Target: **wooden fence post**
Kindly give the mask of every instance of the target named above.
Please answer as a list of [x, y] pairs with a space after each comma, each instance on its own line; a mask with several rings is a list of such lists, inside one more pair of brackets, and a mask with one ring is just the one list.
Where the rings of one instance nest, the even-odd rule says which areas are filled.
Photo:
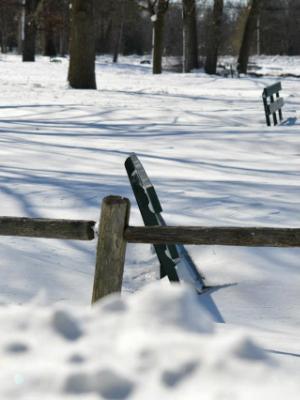
[[92, 303], [94, 303], [103, 297], [114, 292], [121, 292], [124, 267], [126, 247], [127, 242], [124, 237], [124, 230], [128, 224], [130, 211], [130, 203], [128, 199], [117, 196], [109, 196], [103, 199], [102, 205], [99, 228], [98, 240], [96, 258], [96, 263], [92, 299]]

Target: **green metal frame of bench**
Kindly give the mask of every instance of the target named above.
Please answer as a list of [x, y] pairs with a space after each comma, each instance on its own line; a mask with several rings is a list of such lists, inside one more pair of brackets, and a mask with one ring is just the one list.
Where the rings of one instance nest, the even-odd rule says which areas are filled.
[[[162, 208], [156, 192], [142, 164], [136, 155], [137, 154], [133, 154], [125, 160], [125, 166], [133, 192], [135, 196], [145, 226], [166, 226], [165, 222], [161, 214]], [[183, 245], [153, 245], [160, 263], [160, 279], [167, 275], [169, 280], [175, 282], [182, 281], [194, 286], [196, 290], [200, 293], [205, 289], [204, 279], [199, 272]]]
[[[281, 82], [278, 82], [274, 84], [265, 88], [263, 91], [262, 95], [265, 113], [266, 121], [267, 125], [271, 127], [271, 120], [270, 116], [273, 115], [273, 121], [274, 125], [278, 125], [278, 120], [276, 112], [278, 112], [279, 121], [282, 121], [283, 118], [282, 113], [282, 108], [284, 104], [284, 101], [282, 97], [280, 97], [279, 93], [282, 89]], [[275, 100], [274, 98], [275, 95]]]

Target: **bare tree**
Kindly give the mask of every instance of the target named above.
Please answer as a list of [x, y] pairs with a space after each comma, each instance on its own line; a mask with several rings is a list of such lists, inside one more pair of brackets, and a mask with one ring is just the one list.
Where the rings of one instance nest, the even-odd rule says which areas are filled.
[[196, 0], [182, 0], [183, 29], [183, 72], [189, 72], [193, 69], [198, 68], [198, 51], [197, 28], [197, 21]]
[[22, 4], [24, 8], [24, 28], [23, 37], [22, 56], [23, 62], [34, 62], [35, 60], [36, 45], [37, 25], [36, 15], [37, 9], [42, 0], [22, 0]]
[[63, 57], [68, 51], [69, 19], [69, 0], [42, 0], [37, 11], [38, 29], [39, 39], [43, 39], [44, 55], [47, 56], [53, 57], [59, 54]]
[[18, 41], [16, 32], [18, 31], [18, 25], [17, 16], [20, 11], [20, 3], [16, 0], [0, 0], [0, 40], [1, 52], [4, 53], [8, 52], [10, 47], [12, 47], [12, 42], [16, 46]]
[[205, 72], [209, 74], [214, 74], [216, 73], [218, 53], [221, 38], [221, 34], [223, 11], [223, 6], [224, 8], [223, 0], [214, 0], [214, 3], [212, 15], [212, 22], [210, 28], [208, 39], [206, 57], [205, 68]]
[[126, 0], [119, 0], [118, 9], [115, 13], [114, 19], [113, 23], [114, 27], [113, 54], [113, 63], [117, 63], [121, 45], [123, 32], [124, 25], [125, 15]]
[[247, 73], [248, 61], [249, 61], [250, 49], [257, 22], [257, 18], [260, 11], [260, 7], [262, 3], [262, 0], [250, 0], [248, 7], [248, 15], [245, 26], [242, 39], [238, 60], [238, 69], [239, 73]]
[[169, 6], [169, 0], [145, 0], [139, 1], [140, 6], [149, 13], [153, 26], [152, 52], [152, 70], [153, 74], [160, 74], [162, 71], [162, 61], [164, 41], [164, 18]]
[[94, 0], [72, 0], [71, 21], [70, 57], [68, 79], [70, 86], [77, 89], [96, 89], [95, 64], [95, 43], [94, 20]]

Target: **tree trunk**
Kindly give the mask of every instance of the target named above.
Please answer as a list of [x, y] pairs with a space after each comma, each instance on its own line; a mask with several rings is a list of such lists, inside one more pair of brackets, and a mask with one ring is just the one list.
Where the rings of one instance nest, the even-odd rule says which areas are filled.
[[67, 40], [68, 35], [66, 31], [67, 30], [61, 29], [59, 37], [59, 54], [61, 57], [65, 57], [68, 52], [68, 38]]
[[68, 80], [72, 88], [81, 89], [96, 89], [95, 64], [95, 43], [94, 20], [94, 0], [72, 0], [71, 21], [70, 59], [69, 67]]
[[59, 34], [59, 54], [61, 57], [65, 57], [69, 50], [69, 5], [67, 0], [64, 0], [62, 8], [62, 19], [63, 25], [60, 29]]
[[123, 31], [125, 15], [125, 1], [127, 0], [122, 0], [120, 14], [118, 15], [117, 22], [114, 34], [115, 38], [114, 37], [113, 50], [113, 63], [117, 63], [118, 62], [118, 58], [121, 46]]
[[17, 37], [18, 43], [17, 48], [18, 54], [22, 55], [23, 49], [24, 34], [25, 16], [25, 11], [24, 7], [22, 7], [19, 15], [18, 28], [18, 39]]
[[161, 74], [162, 70], [162, 60], [164, 44], [164, 18], [168, 8], [169, 0], [158, 0], [157, 5], [156, 12], [151, 17], [153, 24], [153, 42], [152, 47], [153, 45], [152, 52], [152, 70], [153, 74]]
[[35, 18], [35, 12], [38, 4], [41, 0], [26, 0], [24, 7], [25, 7], [25, 14], [24, 33], [22, 51], [22, 58], [23, 62], [35, 62], [36, 40], [36, 34], [37, 30]]
[[241, 45], [238, 60], [238, 72], [246, 74], [247, 70], [250, 52], [250, 49], [254, 33], [256, 28], [257, 18], [259, 14], [261, 0], [252, 0], [250, 6], [248, 16], [246, 22], [244, 31]]
[[193, 69], [198, 68], [198, 51], [197, 28], [196, 5], [196, 0], [182, 0], [183, 27], [183, 72], [189, 72]]
[[3, 54], [7, 53], [8, 46], [7, 45], [7, 38], [5, 28], [6, 27], [2, 28], [1, 37], [1, 51]]
[[162, 15], [157, 15], [156, 20], [153, 24], [153, 48], [152, 52], [153, 74], [161, 74], [162, 72], [162, 66], [163, 44], [163, 37], [164, 23], [164, 19]]
[[48, 28], [46, 25], [45, 36], [45, 42], [44, 55], [50, 57], [56, 57], [57, 55], [57, 53], [55, 41], [53, 28], [49, 26]]
[[3, 53], [7, 53], [8, 46], [7, 43], [7, 27], [8, 29], [7, 22], [6, 8], [5, 4], [0, 4], [0, 26], [1, 46], [1, 52]]
[[207, 55], [205, 65], [205, 72], [209, 74], [216, 74], [218, 54], [221, 36], [221, 31], [223, 11], [223, 0], [215, 0], [214, 3], [212, 19], [212, 23], [209, 36], [207, 50]]

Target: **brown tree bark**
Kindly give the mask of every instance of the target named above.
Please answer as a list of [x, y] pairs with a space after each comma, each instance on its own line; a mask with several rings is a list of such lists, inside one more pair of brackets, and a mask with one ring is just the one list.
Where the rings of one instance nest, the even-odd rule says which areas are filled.
[[53, 29], [50, 25], [49, 27], [46, 27], [46, 30], [44, 36], [45, 43], [44, 44], [44, 55], [50, 57], [55, 57], [57, 56], [57, 52], [56, 47], [54, 33]]
[[0, 2], [0, 27], [1, 47], [1, 51], [2, 53], [6, 53], [8, 49], [7, 38], [8, 31], [7, 20], [7, 16], [6, 9], [7, 11], [7, 6], [6, 2]]
[[153, 24], [153, 33], [152, 56], [152, 70], [153, 74], [162, 74], [162, 61], [164, 42], [164, 20], [165, 14], [168, 10], [169, 2], [168, 0], [158, 0], [156, 8], [154, 13], [151, 17]]
[[214, 5], [213, 9], [212, 22], [211, 28], [209, 33], [209, 37], [207, 47], [207, 53], [205, 65], [205, 72], [209, 74], [216, 74], [217, 63], [219, 46], [220, 44], [221, 33], [223, 12], [224, 3], [223, 0], [214, 0]]
[[198, 68], [198, 51], [197, 28], [196, 1], [195, 0], [182, 0], [183, 29], [183, 72], [189, 72], [193, 69]]
[[77, 89], [96, 89], [95, 64], [95, 43], [94, 20], [94, 0], [72, 0], [71, 21], [70, 57], [68, 79], [70, 86]]
[[36, 24], [36, 17], [35, 13], [39, 4], [41, 0], [26, 0], [24, 5], [25, 11], [25, 15], [24, 34], [22, 50], [22, 58], [23, 62], [35, 62], [36, 40], [37, 27]]
[[113, 63], [117, 63], [121, 46], [123, 31], [125, 15], [125, 7], [126, 3], [124, 2], [127, 0], [121, 0], [120, 8], [117, 16], [115, 19], [115, 27], [113, 47]]
[[260, 10], [261, 0], [252, 0], [249, 6], [248, 17], [247, 17], [241, 45], [239, 53], [238, 62], [238, 72], [246, 74], [247, 72], [249, 57], [250, 53], [250, 49], [254, 33], [256, 28], [257, 18], [259, 14]]
[[70, 14], [69, 5], [69, 1], [67, 0], [63, 0], [61, 3], [61, 17], [62, 25], [59, 30], [59, 54], [61, 57], [65, 57], [69, 50], [69, 28], [70, 20], [69, 16]]

